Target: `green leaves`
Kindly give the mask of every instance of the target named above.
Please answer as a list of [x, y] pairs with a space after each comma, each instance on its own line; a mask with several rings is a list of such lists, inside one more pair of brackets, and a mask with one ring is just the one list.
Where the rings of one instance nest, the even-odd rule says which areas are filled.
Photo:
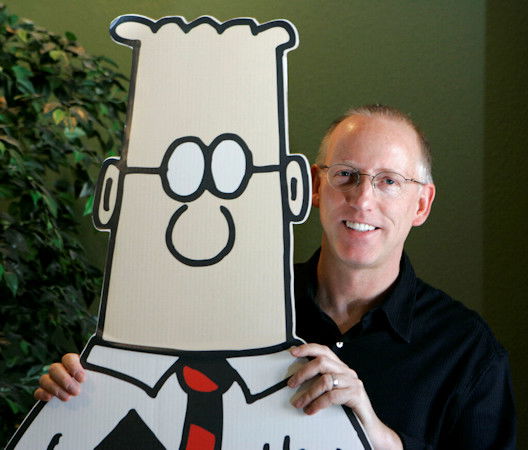
[[[70, 128], [65, 128], [64, 130], [64, 134], [67, 139], [71, 140], [83, 137], [87, 136], [86, 135], [86, 134], [82, 128], [78, 127], [74, 127]], [[78, 152], [74, 152], [74, 156], [75, 156], [77, 161], [82, 161], [82, 157], [78, 156], [83, 154], [79, 152]]]
[[49, 195], [45, 195], [47, 196], [43, 196], [43, 198], [49, 210], [49, 211], [53, 217], [57, 217], [58, 213], [58, 205], [55, 199]]
[[90, 195], [85, 203], [84, 211], [83, 214], [84, 216], [91, 215], [93, 211], [94, 199], [94, 195]]
[[66, 31], [65, 34], [66, 37], [69, 41], [74, 42], [77, 40], [76, 35], [69, 31]]
[[51, 58], [56, 61], [59, 61], [61, 58], [64, 59], [66, 58], [66, 55], [64, 51], [58, 50], [54, 50], [49, 52]]
[[59, 109], [55, 109], [52, 114], [53, 120], [56, 125], [58, 125], [63, 121], [65, 117], [65, 113], [63, 110]]
[[4, 272], [3, 277], [7, 286], [14, 296], [16, 295], [18, 288], [19, 282], [18, 284], [18, 279], [15, 273], [11, 272]]
[[103, 158], [118, 153], [123, 138], [123, 125], [126, 108], [126, 79], [116, 71], [115, 63], [105, 57], [88, 55], [72, 31], [60, 36], [12, 14], [0, 3], [0, 418], [0, 442], [5, 442], [34, 402], [32, 394], [44, 366], [68, 351], [80, 351], [88, 336], [95, 331], [95, 319], [89, 311], [92, 304], [97, 303], [102, 279], [101, 272], [88, 263], [78, 231], [83, 215], [91, 214], [93, 207], [94, 183]]
[[35, 89], [30, 79], [32, 72], [25, 67], [20, 65], [16, 65], [12, 67], [13, 74], [14, 73], [21, 92], [35, 94]]

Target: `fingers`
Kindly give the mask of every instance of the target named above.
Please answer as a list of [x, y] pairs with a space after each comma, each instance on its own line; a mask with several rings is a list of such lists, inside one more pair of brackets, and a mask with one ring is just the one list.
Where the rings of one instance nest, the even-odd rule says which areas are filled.
[[315, 395], [311, 398], [309, 397], [305, 398], [303, 403], [305, 403], [302, 407], [305, 413], [309, 415], [313, 415], [319, 411], [332, 405], [339, 405], [345, 403], [347, 398], [346, 393], [342, 390], [335, 389], [327, 391], [325, 394], [319, 396]]
[[341, 373], [345, 370], [340, 363], [323, 357], [320, 357], [304, 364], [298, 369], [296, 373], [292, 375], [288, 381], [288, 387], [295, 388], [321, 374]]
[[34, 393], [34, 397], [36, 400], [45, 401], [47, 402], [53, 398], [53, 396], [42, 388], [37, 388]]
[[341, 405], [346, 404], [352, 407], [353, 404], [361, 402], [364, 396], [364, 390], [363, 383], [359, 380], [354, 372], [351, 370], [347, 373], [333, 374], [327, 373], [320, 376], [313, 381], [299, 396], [295, 396], [292, 401], [292, 405], [297, 408], [302, 408], [306, 414], [314, 414], [319, 411], [332, 405]]
[[80, 362], [79, 356], [75, 354], [67, 354], [62, 359], [62, 363], [55, 363], [50, 366], [48, 373], [43, 375], [39, 380], [39, 388], [34, 392], [34, 396], [37, 400], [48, 401], [52, 398], [56, 397], [63, 401], [69, 400], [70, 396], [77, 396], [80, 392], [80, 383], [84, 381], [85, 377], [85, 372]]
[[293, 347], [290, 351], [293, 356], [302, 357], [308, 357], [315, 358], [304, 364], [288, 381], [288, 386], [292, 388], [298, 387], [303, 383], [315, 377], [320, 374], [345, 373], [349, 372], [349, 375], [358, 376], [332, 352], [328, 347], [316, 344], [306, 344], [298, 347]]
[[[307, 414], [314, 414], [322, 409], [326, 408], [331, 405], [346, 405], [363, 416], [362, 412], [367, 406], [370, 410], [370, 403], [363, 384], [361, 380], [356, 377], [354, 378], [346, 378], [347, 382], [346, 386], [342, 387], [333, 388], [323, 395], [315, 398], [303, 408]], [[343, 385], [341, 377], [339, 378], [339, 386]]]
[[[63, 401], [68, 401], [71, 395], [66, 388], [60, 385], [55, 381], [53, 379], [49, 373], [42, 376], [39, 381], [40, 388], [37, 389], [34, 394], [35, 398], [39, 400], [47, 401], [54, 397], [56, 397]], [[75, 381], [73, 378], [70, 380]], [[50, 369], [51, 372], [51, 366]]]
[[80, 362], [80, 358], [78, 354], [73, 353], [69, 353], [64, 355], [62, 359], [62, 363], [69, 374], [73, 377], [79, 382], [82, 383], [85, 378], [85, 372]]
[[340, 360], [328, 347], [316, 344], [306, 344], [289, 349], [292, 355], [298, 357], [313, 358], [296, 371], [288, 381], [288, 385], [293, 388], [303, 385], [291, 399], [292, 405], [297, 408], [302, 408], [306, 414], [312, 415], [332, 405], [343, 405], [352, 409], [365, 429], [375, 448], [388, 448], [385, 443], [390, 442], [395, 444], [389, 448], [403, 448], [401, 441], [397, 434], [382, 423], [375, 413], [364, 386], [357, 373]]
[[331, 374], [325, 374], [315, 378], [309, 383], [303, 386], [293, 398], [291, 402], [294, 407], [299, 408], [305, 408], [317, 398], [324, 395], [333, 389], [333, 382]]
[[298, 346], [292, 347], [289, 352], [294, 356], [298, 357], [302, 357], [315, 358], [320, 356], [324, 356], [335, 359], [339, 361], [338, 357], [326, 346], [318, 344], [311, 343], [309, 344], [305, 344]]
[[332, 405], [346, 405], [354, 409], [367, 405], [368, 399], [362, 383], [355, 371], [350, 368], [335, 355], [328, 347], [317, 344], [306, 344], [293, 348], [289, 350], [293, 356], [314, 358], [307, 362], [292, 375], [288, 381], [288, 387], [295, 388], [306, 383], [291, 401], [294, 407], [301, 408], [308, 414], [313, 414]]

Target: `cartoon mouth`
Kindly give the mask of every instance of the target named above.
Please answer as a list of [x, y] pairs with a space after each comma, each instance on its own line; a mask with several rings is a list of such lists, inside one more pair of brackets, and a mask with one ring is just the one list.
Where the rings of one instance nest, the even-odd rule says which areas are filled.
[[223, 206], [220, 206], [220, 210], [224, 216], [228, 226], [228, 237], [227, 242], [223, 249], [214, 256], [206, 259], [195, 259], [186, 257], [177, 250], [173, 243], [172, 234], [177, 221], [188, 208], [188, 205], [183, 205], [174, 213], [169, 222], [166, 232], [166, 245], [173, 256], [182, 263], [189, 266], [196, 266], [200, 267], [213, 265], [219, 262], [230, 253], [234, 245], [235, 239], [235, 228], [234, 221], [231, 214], [227, 208]]
[[378, 228], [369, 224], [356, 222], [344, 221], [344, 225], [345, 224], [347, 228], [357, 231], [362, 232], [373, 231], [377, 229], [379, 229]]

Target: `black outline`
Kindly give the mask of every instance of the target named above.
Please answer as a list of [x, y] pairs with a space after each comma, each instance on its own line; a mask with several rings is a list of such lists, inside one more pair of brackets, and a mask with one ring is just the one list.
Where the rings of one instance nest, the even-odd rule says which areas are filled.
[[373, 450], [366, 435], [364, 430], [359, 422], [359, 420], [356, 416], [351, 408], [341, 405], [342, 408], [348, 417], [354, 428], [356, 432], [358, 437], [363, 445], [365, 450]]
[[[20, 426], [16, 430], [15, 432], [6, 445], [5, 450], [10, 450], [14, 449], [16, 445], [29, 427], [33, 421], [38, 415], [41, 410], [46, 406], [47, 402], [42, 401], [38, 401], [33, 407], [28, 415], [24, 419]], [[57, 435], [57, 432], [52, 438]]]
[[295, 201], [297, 198], [297, 188], [298, 182], [297, 178], [292, 178], [290, 181], [291, 199], [293, 201]]
[[220, 206], [220, 210], [225, 217], [228, 227], [228, 239], [226, 244], [222, 250], [212, 258], [199, 260], [186, 257], [179, 252], [175, 247], [172, 240], [172, 236], [175, 224], [182, 214], [186, 211], [188, 207], [187, 205], [183, 205], [174, 213], [170, 220], [166, 230], [165, 240], [168, 248], [171, 253], [177, 260], [186, 265], [196, 267], [202, 267], [216, 264], [229, 254], [233, 247], [235, 242], [236, 232], [234, 221], [231, 214], [227, 208], [223, 206]]
[[297, 47], [297, 34], [291, 23], [285, 20], [275, 20], [261, 24], [258, 24], [253, 18], [235, 18], [222, 23], [209, 16], [202, 16], [190, 22], [186, 22], [185, 18], [181, 16], [168, 16], [155, 21], [147, 17], [138, 15], [122, 15], [113, 20], [110, 26], [110, 33], [113, 40], [119, 43], [132, 47], [137, 47], [141, 41], [123, 38], [117, 34], [116, 29], [120, 24], [127, 22], [135, 22], [147, 25], [154, 34], [164, 25], [170, 23], [176, 24], [186, 34], [194, 28], [203, 24], [207, 24], [214, 28], [218, 34], [222, 34], [226, 29], [241, 25], [249, 26], [251, 32], [254, 36], [268, 29], [273, 28], [280, 27], [286, 30], [290, 38], [287, 42], [277, 47], [281, 53], [288, 49]]
[[47, 450], [53, 450], [59, 443], [61, 436], [62, 438], [62, 433], [56, 433], [52, 438], [49, 443], [47, 447]]
[[[122, 193], [121, 170], [122, 161], [118, 158], [112, 157], [105, 160], [102, 165], [95, 188], [92, 219], [96, 228], [100, 230], [108, 230], [113, 228], [116, 219], [119, 215]], [[103, 208], [106, 212], [110, 210], [110, 192], [107, 192], [107, 188], [114, 188], [113, 181], [109, 187], [107, 181], [104, 183], [108, 170], [109, 166], [115, 166], [119, 171], [119, 179], [117, 185], [117, 195], [113, 211], [109, 220], [102, 223], [99, 213], [99, 206], [103, 204]]]
[[[81, 359], [83, 367], [89, 370], [105, 374], [117, 378], [141, 388], [150, 398], [156, 398], [160, 390], [168, 379], [176, 373], [177, 367], [181, 364], [180, 359], [192, 359], [197, 361], [204, 360], [226, 360], [232, 358], [231, 356], [225, 356], [223, 352], [181, 352], [171, 355], [179, 358], [164, 372], [153, 387], [136, 378], [111, 369], [87, 362], [86, 358], [92, 348], [97, 345], [113, 348], [120, 348], [106, 345], [106, 342], [102, 343], [96, 338], [92, 338], [89, 344], [83, 352]], [[260, 392], [252, 393], [242, 377], [236, 372], [235, 382], [240, 386], [247, 404], [251, 404], [285, 387], [289, 378], [284, 379], [280, 381]], [[276, 348], [272, 351], [263, 352], [263, 354], [270, 354], [286, 350], [293, 345], [298, 345], [302, 342], [289, 342], [285, 347]], [[253, 353], [249, 355], [236, 355], [236, 357], [255, 356]], [[133, 350], [140, 351], [146, 352], [145, 350]]]
[[[145, 353], [153, 353], [170, 356], [181, 357], [191, 357], [195, 359], [205, 359], [232, 358], [247, 356], [253, 356], [264, 355], [281, 351], [286, 350], [293, 346], [297, 346], [305, 343], [301, 339], [295, 338], [276, 345], [262, 348], [237, 350], [232, 350], [226, 349], [218, 350], [200, 351], [177, 349], [171, 349], [127, 344], [122, 344], [105, 340], [94, 334], [81, 354], [81, 362], [83, 366], [92, 370], [114, 376], [118, 372], [87, 362], [87, 356], [93, 347], [97, 345], [116, 349], [127, 350]], [[165, 380], [159, 384], [163, 376], [153, 389], [139, 380], [126, 379], [128, 381], [144, 390], [150, 397], [155, 397], [159, 389]]]
[[[289, 222], [298, 223], [302, 221], [306, 218], [310, 204], [311, 197], [307, 191], [302, 200], [302, 204], [298, 214], [293, 214], [289, 208], [289, 215], [287, 215], [287, 219]], [[290, 164], [295, 161], [301, 167], [302, 186], [304, 189], [310, 191], [306, 188], [310, 185], [310, 180], [307, 171], [302, 170], [306, 161], [304, 157], [298, 154], [293, 154], [291, 155], [287, 155], [287, 164]], [[295, 202], [297, 195], [297, 187], [300, 181], [293, 177], [290, 180], [290, 185], [292, 192], [292, 196], [291, 200]], [[288, 192], [286, 188], [286, 196], [288, 199]], [[295, 184], [295, 193], [294, 190], [294, 186]]]
[[107, 178], [104, 189], [103, 209], [107, 212], [110, 211], [110, 195], [112, 188], [113, 181], [112, 178]]

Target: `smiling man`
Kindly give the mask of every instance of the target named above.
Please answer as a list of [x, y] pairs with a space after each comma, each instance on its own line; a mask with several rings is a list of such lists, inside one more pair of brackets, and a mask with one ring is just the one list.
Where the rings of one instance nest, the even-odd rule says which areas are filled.
[[[445, 294], [417, 278], [403, 247], [411, 228], [425, 223], [435, 196], [429, 147], [421, 132], [406, 115], [392, 108], [376, 105], [354, 109], [332, 124], [323, 140], [317, 162], [312, 168], [313, 185], [312, 204], [319, 209], [323, 232], [321, 247], [307, 263], [295, 267], [296, 334], [309, 343], [290, 349], [294, 356], [311, 358], [287, 382], [292, 389], [311, 379], [311, 387], [301, 395], [292, 397], [292, 405], [311, 415], [335, 403], [351, 408], [361, 421], [375, 449], [462, 448], [466, 449], [515, 448], [515, 418], [507, 353], [496, 340], [489, 328], [479, 316]], [[84, 374], [76, 355], [66, 355], [62, 364], [54, 365], [35, 394], [38, 399], [47, 400], [54, 394], [63, 399], [78, 393]]]
[[468, 449], [515, 448], [515, 422], [507, 354], [478, 315], [417, 278], [403, 248], [411, 227], [422, 225], [429, 215], [435, 194], [431, 171], [430, 149], [424, 136], [406, 115], [392, 108], [376, 105], [352, 110], [331, 125], [323, 140], [316, 164], [312, 166], [313, 192], [312, 204], [319, 209], [323, 232], [320, 250], [306, 263], [296, 267], [297, 334], [310, 343], [292, 350], [293, 355], [314, 358], [290, 379], [289, 384], [294, 387], [311, 378], [318, 377], [307, 394], [292, 403], [310, 415], [331, 404], [343, 404], [353, 409], [363, 424], [375, 448], [463, 448]]

